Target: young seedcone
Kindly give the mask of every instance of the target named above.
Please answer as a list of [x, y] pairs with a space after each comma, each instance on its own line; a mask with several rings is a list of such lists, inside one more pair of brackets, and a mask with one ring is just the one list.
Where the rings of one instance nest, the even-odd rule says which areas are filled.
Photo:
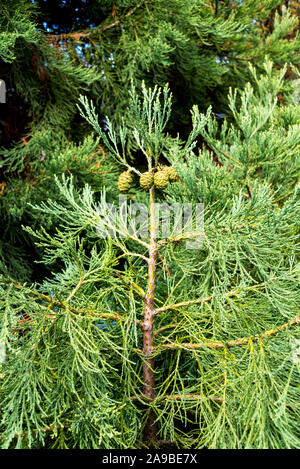
[[161, 169], [157, 171], [154, 176], [154, 184], [157, 189], [161, 190], [165, 189], [168, 185], [169, 181], [169, 176], [167, 171], [163, 169]]
[[119, 176], [118, 184], [118, 188], [120, 192], [126, 192], [130, 189], [132, 181], [132, 177], [130, 172], [129, 170], [124, 172]]
[[153, 171], [147, 171], [140, 176], [140, 187], [145, 190], [147, 191], [148, 190], [152, 187], [154, 182], [154, 178], [152, 172]]
[[175, 182], [179, 180], [179, 177], [176, 169], [171, 166], [167, 166], [165, 170], [167, 172], [169, 179], [170, 182]]

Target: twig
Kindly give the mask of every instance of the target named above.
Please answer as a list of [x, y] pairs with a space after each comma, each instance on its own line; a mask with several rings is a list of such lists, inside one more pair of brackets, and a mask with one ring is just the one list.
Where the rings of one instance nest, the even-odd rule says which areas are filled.
[[123, 278], [121, 274], [125, 274], [123, 272], [116, 270], [114, 272], [117, 277], [128, 287], [132, 287], [134, 289], [134, 293], [143, 298], [145, 298], [146, 294], [144, 290], [137, 284], [134, 282], [126, 282], [124, 278]]
[[88, 37], [96, 33], [102, 34], [106, 31], [119, 25], [123, 19], [132, 15], [144, 2], [144, 0], [141, 2], [133, 8], [126, 14], [125, 14], [123, 18], [117, 20], [110, 24], [94, 30], [87, 32], [66, 33], [64, 34], [49, 34], [48, 33], [47, 38], [52, 39], [57, 41], [60, 37], [63, 38], [75, 38], [73, 39], [78, 40], [81, 38]]
[[[167, 400], [200, 400], [209, 399], [215, 402], [223, 402], [223, 399], [219, 397], [198, 395], [190, 394], [176, 394], [172, 395], [166, 395], [157, 397], [157, 399], [153, 400], [152, 401], [148, 399], [152, 404], [157, 404], [157, 402], [159, 402]], [[134, 401], [137, 400], [145, 400], [145, 396], [141, 395], [139, 396], [131, 396], [130, 399]]]
[[277, 328], [272, 329], [265, 332], [259, 336], [249, 337], [237, 340], [224, 343], [220, 342], [214, 342], [192, 343], [178, 343], [163, 344], [157, 347], [157, 349], [193, 349], [191, 350], [202, 348], [227, 349], [235, 346], [239, 346], [246, 345], [250, 342], [256, 343], [265, 338], [271, 337], [289, 328], [290, 327], [298, 325], [300, 322], [300, 315], [298, 315], [290, 321], [281, 325]]
[[[177, 309], [181, 307], [184, 307], [196, 304], [199, 304], [207, 302], [212, 300], [212, 296], [209, 297], [201, 299], [197, 299], [179, 303], [175, 304], [167, 305], [156, 309], [155, 311], [155, 315], [156, 315], [167, 310], [173, 309]], [[238, 289], [228, 293], [224, 296], [227, 297], [232, 296], [238, 293]]]

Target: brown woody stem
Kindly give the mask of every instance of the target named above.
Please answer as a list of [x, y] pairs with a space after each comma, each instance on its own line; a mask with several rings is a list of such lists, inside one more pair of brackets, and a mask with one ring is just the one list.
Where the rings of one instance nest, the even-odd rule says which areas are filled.
[[[154, 367], [154, 359], [153, 355], [154, 349], [154, 318], [155, 314], [154, 303], [155, 279], [155, 275], [157, 251], [155, 215], [154, 192], [154, 186], [150, 190], [150, 240], [149, 251], [148, 274], [148, 282], [145, 300], [144, 312], [143, 333], [143, 384], [143, 396], [153, 401], [155, 398], [155, 393], [154, 388], [155, 384]], [[153, 441], [157, 440], [156, 429], [154, 422], [155, 416], [151, 410], [144, 431], [144, 440], [149, 441]]]

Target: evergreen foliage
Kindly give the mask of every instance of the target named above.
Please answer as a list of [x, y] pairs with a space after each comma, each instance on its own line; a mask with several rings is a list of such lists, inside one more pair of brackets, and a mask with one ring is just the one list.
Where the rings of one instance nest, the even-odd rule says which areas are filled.
[[[147, 87], [164, 86], [168, 81], [173, 97], [173, 112], [169, 117], [166, 130], [175, 136], [179, 133], [182, 139], [186, 139], [192, 126], [190, 110], [195, 103], [204, 114], [208, 106], [212, 106], [212, 115], [219, 120], [226, 114], [229, 122], [233, 117], [233, 108], [228, 107], [228, 90], [243, 87], [248, 80], [253, 81], [248, 61], [261, 72], [267, 54], [276, 68], [281, 69], [286, 61], [297, 66], [299, 62], [298, 7], [296, 3], [276, 0], [256, 2], [194, 0], [187, 2], [180, 0], [131, 1], [73, 0], [60, 1], [0, 0], [0, 72], [7, 85], [7, 103], [0, 105], [0, 215], [3, 225], [0, 247], [1, 270], [8, 269], [19, 280], [33, 281], [40, 276], [33, 264], [33, 260], [40, 260], [40, 253], [20, 225], [39, 225], [27, 202], [44, 200], [46, 196], [58, 197], [52, 175], [72, 172], [78, 186], [83, 186], [88, 181], [95, 192], [102, 189], [104, 173], [107, 187], [111, 175], [117, 171], [107, 158], [101, 161], [101, 168], [95, 167], [97, 144], [85, 143], [89, 130], [80, 117], [76, 107], [80, 93], [92, 99], [98, 110], [100, 128], [105, 129], [105, 115], [108, 115], [112, 124], [120, 124], [122, 117], [127, 127], [139, 125], [130, 121], [127, 110], [132, 82], [140, 93], [143, 80]], [[295, 170], [287, 160], [283, 158], [277, 145], [277, 157], [280, 161], [275, 178], [281, 181], [280, 197], [289, 193], [295, 183]], [[143, 157], [129, 130], [127, 135], [125, 153], [143, 169]], [[290, 113], [278, 113], [279, 127], [283, 125], [282, 118], [298, 124], [293, 105], [289, 105]], [[230, 145], [232, 130], [227, 133], [224, 128], [225, 136], [219, 146], [218, 155]], [[258, 171], [265, 178], [268, 162], [262, 168], [253, 160], [249, 171]], [[284, 76], [295, 78], [296, 70], [289, 66]], [[288, 145], [297, 140], [297, 135], [284, 136]], [[280, 97], [290, 81], [281, 80]], [[276, 141], [268, 145], [268, 159]], [[253, 146], [250, 158], [254, 160], [257, 150]], [[198, 146], [206, 139], [203, 135], [197, 142]], [[270, 127], [264, 138], [269, 138], [272, 131]], [[253, 137], [251, 145], [261, 144]], [[288, 180], [284, 190], [286, 171]], [[55, 223], [48, 218], [48, 226]], [[99, 149], [99, 161], [103, 158]], [[272, 127], [275, 118], [272, 114]]]
[[168, 125], [176, 135], [178, 128], [186, 136], [190, 127], [189, 110], [196, 103], [202, 112], [211, 104], [215, 113], [222, 113], [227, 107], [226, 97], [229, 87], [243, 87], [249, 79], [248, 61], [261, 71], [266, 55], [280, 68], [286, 63], [299, 64], [298, 7], [281, 0], [242, 1], [166, 0], [143, 1], [122, 0], [110, 1], [88, 0], [82, 12], [82, 2], [65, 2], [64, 9], [73, 23], [66, 32], [66, 23], [58, 18], [62, 2], [50, 0], [39, 4], [47, 24], [48, 35], [53, 42], [67, 49], [81, 61], [94, 64], [101, 72], [101, 78], [94, 86], [98, 95], [97, 106], [100, 119], [109, 114], [114, 123], [119, 121], [127, 106], [131, 79], [135, 80], [135, 85], [140, 91], [143, 80], [149, 88], [155, 85], [164, 86], [167, 81], [173, 94], [174, 110]]
[[[194, 105], [191, 115], [193, 127], [188, 138], [173, 137], [166, 132], [172, 100], [169, 88], [131, 88], [127, 119], [117, 125], [106, 118], [107, 129], [100, 127], [96, 107], [86, 98], [81, 98], [80, 112], [99, 135], [100, 141], [93, 139], [84, 141], [91, 151], [100, 142], [110, 163], [120, 173], [126, 169], [133, 173], [133, 183], [128, 193], [129, 200], [148, 203], [150, 234], [142, 239], [130, 226], [120, 225], [118, 236], [112, 237], [110, 201], [116, 200], [117, 177], [101, 190], [94, 191], [89, 181], [82, 187], [72, 175], [59, 174], [55, 178], [57, 195], [45, 201], [31, 199], [30, 210], [41, 222], [38, 228], [32, 224], [24, 229], [42, 252], [42, 262], [52, 270], [50, 277], [34, 283], [22, 283], [4, 271], [0, 283], [0, 339], [7, 347], [7, 360], [2, 365], [0, 387], [0, 434], [3, 447], [108, 448], [132, 448], [173, 444], [183, 448], [299, 448], [299, 361], [295, 357], [295, 342], [299, 337], [299, 187], [296, 180], [299, 139], [299, 104], [291, 104], [292, 88], [283, 84], [284, 71], [277, 71], [267, 60], [262, 74], [250, 67], [252, 82], [239, 91], [231, 90], [228, 99], [233, 118], [220, 125], [209, 109], [204, 114]], [[187, 249], [185, 242], [196, 234], [172, 232], [167, 238], [157, 238], [154, 199], [171, 203], [203, 202], [205, 209], [205, 229], [196, 235], [204, 240], [199, 249]], [[177, 170], [180, 179], [159, 192], [152, 186], [147, 193], [139, 187], [140, 170], [125, 149], [129, 138], [143, 156], [148, 172], [167, 162]], [[51, 231], [45, 221], [48, 217], [55, 222]], [[76, 152], [85, 155], [88, 151], [79, 146]], [[197, 140], [201, 136], [203, 147], [197, 149]], [[63, 156], [70, 163], [72, 150]], [[219, 164], [214, 163], [213, 152], [217, 155]], [[275, 167], [270, 169], [271, 154]], [[284, 99], [278, 100], [279, 91]]]
[[[97, 141], [91, 137], [74, 139], [74, 128], [77, 128], [77, 134], [81, 132], [79, 123], [75, 124], [77, 111], [76, 103], [80, 93], [88, 93], [90, 85], [98, 79], [98, 74], [94, 69], [81, 65], [74, 65], [68, 55], [52, 47], [43, 34], [36, 26], [38, 10], [32, 2], [21, 1], [0, 1], [0, 69], [1, 79], [5, 79], [7, 90], [6, 104], [1, 104], [0, 159], [0, 207], [1, 227], [0, 252], [0, 271], [5, 269], [12, 273], [15, 278], [24, 280], [31, 278], [34, 273], [32, 266], [32, 259], [38, 259], [39, 255], [29, 238], [22, 233], [21, 224], [39, 224], [40, 220], [35, 220], [28, 206], [28, 201], [40, 200], [51, 194], [55, 197], [55, 186], [52, 175], [74, 170], [78, 181], [89, 181], [98, 185], [101, 177], [94, 166], [103, 156], [97, 147]], [[99, 158], [95, 157], [98, 150]], [[71, 137], [74, 142], [70, 143]]]

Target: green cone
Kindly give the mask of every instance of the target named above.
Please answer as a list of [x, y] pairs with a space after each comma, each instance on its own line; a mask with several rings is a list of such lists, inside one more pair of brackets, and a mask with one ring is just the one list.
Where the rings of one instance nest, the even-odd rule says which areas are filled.
[[154, 176], [154, 184], [157, 189], [164, 189], [167, 187], [169, 180], [168, 174], [167, 171], [163, 170], [159, 170]]
[[174, 182], [178, 180], [179, 178], [178, 174], [176, 169], [171, 166], [170, 166], [166, 168], [170, 182]]
[[120, 192], [127, 192], [130, 188], [132, 180], [132, 177], [129, 170], [128, 171], [121, 173], [121, 175], [119, 177], [118, 184], [118, 188]]
[[152, 187], [154, 180], [153, 175], [151, 171], [150, 171], [143, 173], [140, 177], [140, 185], [144, 190], [148, 190]]

